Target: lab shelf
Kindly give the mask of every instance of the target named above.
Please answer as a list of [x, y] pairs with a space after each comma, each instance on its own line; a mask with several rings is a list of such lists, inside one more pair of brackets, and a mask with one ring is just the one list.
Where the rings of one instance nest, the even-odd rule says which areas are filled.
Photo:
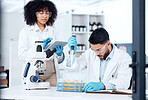
[[85, 52], [85, 50], [77, 50], [76, 53], [81, 53]]
[[[76, 34], [77, 40], [77, 44], [84, 44], [86, 49], [84, 50], [78, 50], [75, 52], [80, 54], [79, 55], [81, 55], [81, 53], [85, 52], [85, 50], [89, 49], [90, 46], [88, 41], [89, 37], [92, 32], [90, 32], [91, 28], [90, 30], [90, 23], [95, 23], [93, 22], [98, 23], [98, 22], [102, 23], [103, 27], [104, 25], [104, 15], [92, 14], [71, 14], [71, 22], [72, 22], [71, 24], [72, 28], [71, 26], [72, 30], [71, 28], [71, 34], [74, 33]], [[78, 30], [82, 30], [81, 29], [75, 29], [72, 27], [76, 26], [76, 28], [78, 28], [80, 26], [85, 26], [86, 30], [85, 28], [85, 32], [78, 32]], [[77, 30], [77, 31], [73, 31], [76, 30]]]
[[77, 34], [87, 34], [87, 32], [78, 32], [72, 31], [72, 33]]
[[[100, 22], [103, 26], [104, 28], [104, 15], [100, 14], [102, 15], [96, 14], [79, 14], [70, 13], [62, 15], [61, 14], [58, 18], [60, 19], [58, 19], [59, 23], [57, 25], [57, 29], [60, 28], [59, 31], [60, 34], [66, 34], [63, 36], [63, 35], [59, 38], [63, 37], [62, 36], [67, 40], [68, 40], [69, 37], [72, 36], [73, 33], [77, 34], [76, 35], [77, 40], [77, 44], [83, 44], [85, 46], [85, 50], [89, 49], [90, 47], [88, 40], [92, 30], [89, 28], [93, 28], [89, 25], [93, 25], [94, 21], [96, 24], [95, 23], [96, 27], [98, 22], [99, 23]], [[80, 54], [83, 53], [83, 51], [78, 51], [75, 53], [78, 53], [78, 55], [82, 55]]]

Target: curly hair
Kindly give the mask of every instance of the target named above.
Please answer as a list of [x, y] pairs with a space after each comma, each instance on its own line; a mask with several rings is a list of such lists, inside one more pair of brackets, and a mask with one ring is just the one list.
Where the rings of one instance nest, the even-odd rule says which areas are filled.
[[29, 2], [24, 6], [24, 17], [27, 25], [34, 25], [36, 22], [37, 21], [36, 12], [41, 11], [39, 10], [47, 8], [49, 12], [52, 12], [52, 14], [50, 18], [49, 19], [46, 24], [52, 26], [55, 21], [55, 20], [57, 16], [57, 9], [55, 5], [52, 1], [46, 0], [33, 0]]
[[89, 39], [89, 42], [92, 44], [99, 44], [97, 43], [102, 44], [103, 44], [107, 41], [109, 40], [109, 35], [107, 31], [103, 28], [99, 28], [99, 29], [94, 30]]

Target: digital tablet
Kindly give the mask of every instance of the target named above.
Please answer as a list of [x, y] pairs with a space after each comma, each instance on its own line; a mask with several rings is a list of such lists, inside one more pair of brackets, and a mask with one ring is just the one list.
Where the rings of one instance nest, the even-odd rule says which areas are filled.
[[66, 41], [52, 41], [49, 43], [48, 44], [45, 48], [45, 51], [49, 49], [52, 50], [54, 47], [55, 49], [55, 46], [59, 45], [63, 45], [63, 47], [69, 42]]

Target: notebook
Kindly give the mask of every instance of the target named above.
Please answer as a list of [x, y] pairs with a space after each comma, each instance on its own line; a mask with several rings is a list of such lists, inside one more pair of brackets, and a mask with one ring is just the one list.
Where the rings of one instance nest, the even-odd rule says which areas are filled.
[[97, 91], [89, 91], [85, 93], [92, 93], [105, 94], [119, 94], [132, 95], [132, 90], [101, 90]]

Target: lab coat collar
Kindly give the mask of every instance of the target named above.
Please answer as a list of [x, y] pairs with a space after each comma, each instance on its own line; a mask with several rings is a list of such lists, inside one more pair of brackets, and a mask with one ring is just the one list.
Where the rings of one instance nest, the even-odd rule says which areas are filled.
[[[36, 23], [30, 27], [30, 31], [41, 32], [41, 31], [38, 25]], [[44, 31], [42, 32], [47, 32], [48, 30], [48, 26], [46, 24]]]
[[116, 47], [112, 44], [111, 43], [112, 49], [111, 53], [107, 56], [106, 60], [108, 60], [112, 58], [114, 54], [115, 48]]

